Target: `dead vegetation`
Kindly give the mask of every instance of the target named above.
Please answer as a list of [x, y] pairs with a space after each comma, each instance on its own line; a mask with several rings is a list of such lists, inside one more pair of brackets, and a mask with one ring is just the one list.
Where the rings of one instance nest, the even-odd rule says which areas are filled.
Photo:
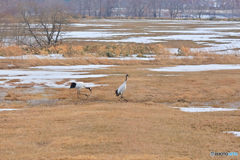
[[[1, 108], [20, 108], [25, 110], [0, 112], [0, 144], [1, 158], [6, 159], [56, 159], [153, 159], [210, 159], [210, 152], [236, 152], [240, 153], [239, 147], [239, 139], [230, 134], [222, 133], [225, 131], [239, 131], [239, 111], [204, 113], [185, 113], [172, 106], [185, 107], [192, 105], [202, 106], [207, 104], [217, 107], [229, 107], [228, 103], [238, 102], [240, 98], [240, 78], [239, 70], [217, 71], [186, 73], [166, 73], [149, 71], [145, 68], [156, 68], [160, 65], [138, 64], [130, 64], [126, 65], [116, 66], [109, 69], [93, 70], [91, 74], [111, 74], [107, 77], [82, 79], [86, 82], [93, 82], [97, 84], [110, 84], [106, 86], [94, 87], [89, 97], [81, 96], [77, 100], [76, 90], [71, 90], [67, 88], [52, 89], [48, 88], [39, 93], [33, 88], [34, 92], [30, 92], [31, 88], [14, 88], [8, 91], [1, 89], [2, 91], [7, 92], [4, 98], [5, 102], [0, 105]], [[114, 95], [114, 91], [124, 80], [124, 73], [130, 74], [127, 84], [127, 90], [125, 95], [129, 102], [120, 102], [120, 99]], [[174, 74], [178, 76], [163, 76], [167, 74]], [[64, 81], [58, 83], [65, 83], [65, 79]]]

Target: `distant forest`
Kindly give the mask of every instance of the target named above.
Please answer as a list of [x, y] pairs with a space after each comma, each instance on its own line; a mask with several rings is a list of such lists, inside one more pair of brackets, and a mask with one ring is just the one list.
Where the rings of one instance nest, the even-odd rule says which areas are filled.
[[[19, 3], [23, 3], [27, 6], [29, 6], [33, 3], [37, 3], [40, 7], [42, 3], [49, 3], [58, 5], [61, 4], [65, 6], [63, 10], [73, 16], [92, 17], [133, 17], [172, 18], [207, 18], [205, 17], [214, 18], [240, 18], [240, 0], [0, 0], [0, 9], [1, 15], [7, 14], [10, 15], [15, 15], [19, 13]], [[29, 14], [34, 14], [34, 9], [33, 11]]]

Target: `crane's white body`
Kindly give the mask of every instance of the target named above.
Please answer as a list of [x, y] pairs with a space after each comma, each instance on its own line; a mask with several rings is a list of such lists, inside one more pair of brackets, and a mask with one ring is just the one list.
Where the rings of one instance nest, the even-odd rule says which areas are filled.
[[79, 92], [82, 88], [86, 88], [85, 84], [82, 82], [75, 82], [76, 84], [75, 89], [79, 90]]
[[[77, 93], [77, 98], [78, 96], [79, 94], [80, 96], [80, 91], [83, 87], [84, 88], [88, 89], [92, 92], [90, 87], [86, 87], [84, 83], [82, 82], [75, 82], [71, 83], [70, 89], [73, 88], [77, 90], [78, 90]], [[86, 94], [81, 94], [87, 96], [88, 98], [88, 95]]]
[[118, 90], [118, 94], [121, 94], [123, 96], [124, 93], [127, 87], [126, 85], [126, 81], [118, 88], [117, 92]]

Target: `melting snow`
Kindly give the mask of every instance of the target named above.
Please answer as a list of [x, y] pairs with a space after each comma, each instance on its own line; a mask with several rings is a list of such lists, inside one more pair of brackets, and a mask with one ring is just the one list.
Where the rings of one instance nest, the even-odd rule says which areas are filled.
[[227, 70], [240, 69], [240, 65], [221, 64], [210, 64], [208, 65], [181, 65], [173, 67], [165, 67], [153, 69], [148, 69], [151, 71], [168, 72], [192, 72], [203, 71], [220, 70]]
[[122, 33], [106, 32], [97, 32], [81, 31], [73, 31], [71, 32], [67, 32], [63, 33], [63, 38], [103, 38], [112, 37], [126, 35], [131, 35], [131, 33]]
[[228, 133], [233, 134], [237, 137], [240, 137], [240, 132], [238, 131], [226, 131], [222, 133]]
[[[145, 43], [149, 43], [164, 42], [174, 40], [188, 40], [196, 42], [194, 43], [204, 44], [208, 46], [203, 49], [207, 51], [212, 51], [216, 52], [220, 54], [233, 53], [232, 49], [238, 49], [239, 39], [234, 37], [240, 36], [240, 35], [237, 31], [239, 28], [240, 24], [239, 22], [219, 21], [214, 21], [178, 20], [163, 20], [159, 21], [147, 20], [120, 20], [113, 24], [114, 21], [104, 20], [93, 21], [91, 20], [87, 20], [82, 22], [87, 24], [75, 24], [71, 25], [76, 27], [83, 26], [95, 26], [100, 27], [92, 29], [92, 31], [99, 31], [97, 32], [89, 32], [89, 30], [76, 32], [67, 32], [62, 38], [78, 38], [85, 41], [89, 41], [90, 40], [85, 38], [91, 38], [90, 42], [91, 41], [116, 42], [122, 42]], [[138, 26], [138, 28], [144, 30], [141, 33], [135, 32], [120, 33], [119, 30], [122, 30], [122, 22], [135, 23], [133, 22], [142, 23], [148, 23], [149, 26], [142, 28]], [[158, 32], [163, 33], [169, 33], [161, 36], [157, 35]], [[189, 28], [189, 24], [193, 25], [195, 23], [196, 27]], [[168, 26], [166, 27], [161, 27], [162, 23]], [[109, 27], [109, 31], [102, 27]], [[111, 38], [118, 36], [120, 39]], [[97, 22], [100, 24], [94, 24], [91, 22]], [[149, 35], [151, 36], [143, 36], [143, 34]], [[101, 39], [95, 39], [99, 37]]]
[[181, 111], [188, 112], [208, 112], [223, 111], [233, 111], [238, 109], [234, 109], [222, 108], [180, 108]]
[[[82, 72], [84, 71], [88, 71], [96, 69], [101, 69], [111, 67], [114, 65], [79, 65], [77, 66], [48, 66], [30, 67], [30, 69], [18, 70], [20, 69], [12, 70], [0, 70], [0, 87], [6, 87], [4, 88], [14, 87], [18, 85], [34, 83], [34, 87], [45, 86], [43, 87], [59, 88], [66, 87], [70, 81], [74, 81], [74, 79], [90, 78], [105, 77], [109, 75], [103, 74], [89, 74], [89, 72]], [[63, 80], [64, 79], [69, 79], [71, 80], [62, 84], [55, 84], [58, 82]], [[86, 84], [90, 87], [98, 86], [100, 85], [96, 85], [93, 83]], [[18, 81], [14, 82], [10, 82], [8, 83], [9, 80], [19, 80], [19, 83]]]
[[19, 110], [23, 110], [21, 109], [0, 109], [0, 112], [5, 111], [10, 111]]
[[63, 57], [63, 54], [51, 54], [47, 55], [28, 55], [16, 56], [6, 57], [0, 56], [0, 59], [65, 59], [67, 58]]
[[192, 107], [194, 108], [188, 107], [190, 108], [186, 107], [173, 107], [176, 108], [180, 108], [181, 111], [186, 112], [209, 112], [224, 111], [232, 111], [237, 110], [239, 109], [235, 109], [223, 108], [198, 108]]

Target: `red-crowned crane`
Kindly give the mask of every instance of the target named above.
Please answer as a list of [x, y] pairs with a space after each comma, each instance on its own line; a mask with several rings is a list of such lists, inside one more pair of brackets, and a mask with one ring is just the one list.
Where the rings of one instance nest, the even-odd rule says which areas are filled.
[[[124, 83], [115, 91], [116, 95], [117, 96], [121, 95], [121, 100], [122, 100], [124, 92], [125, 92], [126, 88], [127, 77], [130, 75], [126, 74], [126, 78]], [[128, 101], [125, 99], [124, 99], [124, 100]]]
[[86, 87], [84, 83], [82, 82], [72, 82], [70, 86], [70, 90], [72, 88], [74, 88], [78, 90], [77, 92], [77, 96], [79, 99], [79, 95], [84, 95], [88, 97], [88, 95], [86, 94], [80, 94], [80, 90], [83, 88], [89, 89], [92, 94], [92, 91], [90, 87]]

